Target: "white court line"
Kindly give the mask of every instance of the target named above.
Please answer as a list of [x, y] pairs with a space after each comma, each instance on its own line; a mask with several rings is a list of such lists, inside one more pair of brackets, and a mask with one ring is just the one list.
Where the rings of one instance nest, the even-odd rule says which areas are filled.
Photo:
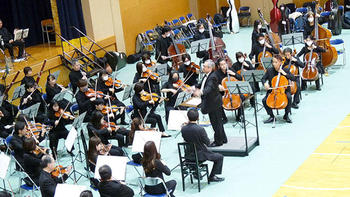
[[318, 188], [306, 187], [294, 186], [286, 185], [282, 185], [282, 187], [293, 188], [293, 189], [308, 190], [327, 190], [334, 191], [338, 190], [339, 191], [346, 190], [350, 190], [350, 188]]
[[322, 155], [337, 155], [346, 156], [350, 156], [350, 154], [346, 154], [332, 153], [313, 153], [311, 154]]
[[339, 126], [335, 128], [346, 128], [350, 127], [350, 125], [346, 125], [348, 126]]

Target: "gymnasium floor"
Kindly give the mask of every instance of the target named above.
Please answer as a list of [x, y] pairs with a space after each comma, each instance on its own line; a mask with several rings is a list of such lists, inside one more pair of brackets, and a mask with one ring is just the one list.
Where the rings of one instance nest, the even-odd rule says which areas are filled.
[[[274, 196], [278, 197], [311, 196], [321, 196], [320, 193], [327, 191], [323, 196], [350, 196], [349, 158], [349, 136], [346, 132], [350, 121], [347, 116], [350, 112], [350, 92], [347, 88], [350, 83], [350, 71], [348, 66], [330, 68], [328, 76], [324, 76], [324, 84], [321, 91], [316, 91], [314, 85], [309, 85], [307, 90], [302, 92], [302, 100], [298, 109], [292, 109], [292, 125], [278, 120], [276, 128], [272, 128], [272, 124], [263, 124], [262, 121], [268, 118], [264, 109], [258, 112], [258, 120], [261, 145], [251, 151], [248, 157], [225, 157], [223, 172], [224, 182], [207, 185], [204, 180], [202, 184], [202, 189], [199, 194], [196, 184], [191, 185], [190, 181], [186, 178], [186, 192], [182, 191], [180, 168], [176, 168], [166, 180], [173, 179], [177, 180], [176, 196], [202, 196], [235, 196], [250, 197], [257, 196], [262, 197]], [[242, 28], [239, 34], [225, 34], [224, 39], [230, 56], [235, 62], [234, 53], [240, 50], [249, 54], [251, 46], [251, 36], [252, 28]], [[181, 135], [174, 137], [179, 131], [167, 131], [174, 136], [161, 141], [161, 152], [162, 158], [171, 169], [178, 164], [177, 143], [182, 141]], [[119, 72], [118, 78], [124, 83], [131, 84], [135, 71], [135, 65], [128, 65]], [[243, 132], [237, 127], [233, 128], [234, 116], [231, 112], [227, 112], [230, 122], [224, 125], [227, 136], [242, 136]], [[128, 166], [126, 183], [136, 183], [137, 174], [133, 168]], [[70, 164], [70, 158], [66, 152], [62, 150], [59, 154], [61, 165]], [[346, 44], [350, 42], [350, 31], [344, 29], [342, 35], [331, 38], [343, 38]], [[18, 181], [14, 175], [9, 179], [14, 190], [18, 187]], [[83, 169], [85, 163], [75, 162], [79, 172], [86, 173]], [[211, 127], [206, 127], [207, 132], [211, 139], [214, 133]], [[89, 185], [87, 179], [82, 178], [78, 183], [82, 185]], [[253, 120], [252, 111], [246, 108], [247, 117]], [[258, 93], [258, 99], [260, 103], [266, 92]], [[255, 136], [253, 128], [249, 128], [248, 135]], [[140, 188], [131, 186], [137, 196]], [[164, 109], [159, 107], [158, 112], [164, 116]], [[342, 64], [342, 55], [340, 55], [337, 64]], [[282, 110], [278, 117], [281, 121], [284, 112]], [[61, 139], [59, 147], [63, 148], [64, 143]], [[336, 154], [322, 155], [318, 153], [334, 153]], [[342, 142], [335, 145], [335, 140]], [[67, 183], [74, 183], [70, 178]], [[98, 192], [94, 192], [95, 196], [99, 196]], [[297, 50], [302, 46], [296, 46]], [[27, 191], [26, 196], [31, 195]], [[131, 102], [125, 101], [126, 105]]]

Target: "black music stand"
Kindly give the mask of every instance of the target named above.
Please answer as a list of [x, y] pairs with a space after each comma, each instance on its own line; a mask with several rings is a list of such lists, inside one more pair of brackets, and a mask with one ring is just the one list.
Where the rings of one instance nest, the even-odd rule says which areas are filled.
[[[74, 120], [72, 124], [72, 127], [74, 127], [78, 133], [79, 133], [82, 128], [82, 125], [87, 112], [83, 112], [85, 113], [81, 114], [76, 118]], [[78, 137], [77, 145], [78, 143], [78, 154], [76, 158], [75, 157], [74, 161], [77, 160], [77, 159], [79, 155], [79, 159], [78, 161], [82, 162], [83, 160], [82, 161], [82, 156], [80, 155], [84, 154], [81, 149], [80, 146], [80, 142]]]
[[262, 57], [261, 60], [261, 62], [266, 70], [271, 67], [273, 66], [272, 63], [272, 57]]
[[127, 99], [132, 97], [133, 95], [133, 93], [132, 93], [134, 85], [130, 85], [126, 86], [124, 90], [123, 99], [121, 100], [125, 101]]
[[293, 45], [293, 49], [295, 49], [295, 45], [298, 44], [303, 44], [304, 42], [304, 37], [302, 32], [296, 32], [298, 33], [294, 33], [282, 35], [282, 42], [283, 46], [288, 46]]
[[[222, 146], [209, 149], [214, 152], [218, 152], [225, 155], [234, 156], [248, 156], [250, 151], [254, 149], [257, 146], [259, 146], [259, 140], [258, 125], [256, 113], [256, 106], [255, 109], [255, 124], [252, 123], [246, 120], [244, 110], [243, 101], [241, 105], [242, 113], [242, 123], [238, 123], [244, 131], [244, 137], [228, 137], [228, 143]], [[253, 91], [248, 81], [230, 81], [226, 82], [227, 88], [230, 94], [236, 94], [240, 95], [247, 94], [253, 94]], [[247, 130], [246, 125], [250, 124], [255, 127], [256, 133], [256, 137], [247, 137]], [[235, 127], [237, 124], [232, 126]]]
[[180, 92], [177, 97], [176, 100], [174, 107], [176, 108], [177, 107], [182, 103], [185, 101], [186, 95], [188, 93], [184, 92]]
[[16, 88], [15, 89], [13, 93], [12, 99], [11, 102], [12, 104], [12, 101], [16, 100], [18, 98], [22, 97], [25, 93], [25, 87], [23, 83], [22, 85], [21, 85]]
[[168, 64], [164, 63], [166, 64], [161, 64], [155, 67], [156, 74], [157, 72], [159, 76], [163, 76], [168, 74]]
[[204, 39], [191, 42], [191, 54], [192, 54], [202, 51], [207, 51], [209, 48], [210, 39], [208, 38], [209, 39]]
[[21, 110], [21, 113], [25, 115], [30, 118], [34, 118], [33, 119], [37, 116], [39, 108], [41, 103], [37, 103], [23, 110]]
[[[246, 81], [250, 82], [255, 84], [256, 83], [261, 81], [263, 76], [264, 76], [265, 72], [262, 70], [247, 70], [242, 72], [242, 76], [245, 80]], [[254, 107], [256, 111], [260, 111], [263, 107], [264, 106], [257, 102], [256, 92], [254, 90], [254, 93], [255, 107]], [[256, 110], [256, 106], [259, 105], [262, 107], [257, 109]]]

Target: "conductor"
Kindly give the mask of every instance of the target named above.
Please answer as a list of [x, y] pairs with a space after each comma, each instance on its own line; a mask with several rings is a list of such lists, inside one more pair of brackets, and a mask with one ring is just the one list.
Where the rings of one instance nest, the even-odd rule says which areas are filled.
[[201, 97], [202, 101], [201, 106], [201, 110], [203, 114], [208, 114], [212, 127], [214, 131], [214, 142], [209, 145], [209, 147], [213, 147], [220, 146], [227, 142], [227, 138], [224, 129], [223, 125], [221, 109], [222, 103], [222, 98], [219, 89], [219, 83], [216, 75], [214, 74], [215, 64], [210, 58], [204, 62], [202, 69], [205, 74], [200, 84], [197, 84], [193, 94], [195, 96]]

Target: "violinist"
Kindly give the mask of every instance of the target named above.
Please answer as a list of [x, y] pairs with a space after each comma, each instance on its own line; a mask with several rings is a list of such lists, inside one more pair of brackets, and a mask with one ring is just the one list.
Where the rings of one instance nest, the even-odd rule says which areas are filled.
[[109, 144], [108, 140], [110, 139], [114, 139], [118, 140], [118, 145], [119, 147], [126, 146], [128, 143], [128, 138], [124, 136], [128, 136], [130, 131], [124, 128], [122, 128], [116, 125], [117, 124], [111, 124], [114, 122], [107, 122], [104, 118], [104, 116], [101, 112], [95, 111], [92, 115], [87, 127], [89, 135], [89, 137], [96, 136], [98, 136], [105, 145]]
[[46, 89], [46, 93], [47, 97], [46, 99], [46, 103], [51, 103], [51, 102], [55, 95], [61, 92], [67, 90], [62, 86], [57, 84], [57, 82], [55, 76], [51, 74], [49, 74], [47, 78]]
[[[39, 185], [39, 180], [41, 169], [40, 165], [41, 163], [41, 159], [45, 152], [43, 153], [35, 154], [34, 152], [37, 148], [36, 142], [35, 142], [34, 138], [25, 138], [23, 143], [24, 153], [23, 157], [24, 159], [24, 167], [23, 165], [24, 170], [37, 186]], [[24, 180], [27, 185], [29, 186], [33, 186], [33, 184], [29, 179], [27, 176]]]
[[32, 75], [32, 68], [30, 67], [24, 67], [23, 71], [25, 76], [23, 78], [21, 81], [21, 85], [31, 83], [35, 84], [35, 81], [33, 76]]
[[161, 91], [162, 93], [166, 93], [166, 98], [168, 98], [168, 101], [165, 101], [165, 102], [166, 122], [168, 123], [169, 114], [170, 110], [175, 110], [175, 104], [178, 94], [178, 93], [182, 91], [181, 88], [177, 87], [178, 85], [175, 83], [179, 81], [179, 75], [177, 71], [171, 71], [169, 75], [169, 80], [165, 83], [164, 84]]
[[154, 78], [149, 75], [148, 72], [153, 76], [153, 72], [146, 67], [142, 62], [138, 62], [136, 65], [136, 72], [133, 81], [133, 83], [137, 83], [137, 82], [145, 84], [145, 91], [150, 92], [150, 88], [151, 88], [151, 92], [155, 92], [158, 93], [160, 92], [159, 87], [160, 77], [154, 77]]
[[94, 108], [93, 101], [95, 101], [97, 99], [94, 97], [89, 98], [85, 93], [88, 91], [88, 84], [86, 80], [82, 79], [78, 82], [79, 91], [76, 93], [76, 97], [75, 95], [78, 105], [79, 109], [79, 113], [81, 114], [85, 112], [87, 112], [85, 118], [84, 117], [84, 122], [88, 122], [90, 119], [91, 113], [93, 112]]
[[155, 49], [156, 53], [155, 54], [156, 59], [157, 57], [157, 62], [162, 64], [166, 63], [172, 59], [168, 58], [168, 49], [172, 43], [172, 41], [170, 37], [172, 32], [171, 28], [168, 26], [164, 26], [161, 31], [161, 36], [156, 40]]
[[156, 63], [152, 61], [149, 53], [144, 53], [146, 54], [143, 54], [141, 58], [143, 65], [145, 65], [147, 68], [152, 67], [156, 65]]
[[[279, 55], [274, 55], [272, 61], [272, 63], [273, 67], [268, 68], [265, 73], [265, 74], [262, 79], [262, 83], [263, 83], [265, 88], [267, 91], [266, 95], [263, 99], [262, 101], [265, 109], [267, 113], [270, 117], [266, 120], [265, 119], [264, 123], [269, 123], [273, 122], [275, 118], [271, 108], [270, 109], [266, 103], [267, 98], [271, 91], [272, 85], [272, 79], [280, 73], [280, 74], [284, 76], [289, 80], [295, 81], [296, 77], [292, 74], [291, 74], [287, 68], [282, 68], [282, 64], [283, 58]], [[288, 115], [291, 111], [291, 106], [292, 100], [289, 86], [286, 91], [287, 99], [288, 99], [288, 103], [285, 109], [285, 113], [283, 117], [284, 120], [289, 123], [293, 123], [292, 122]]]
[[34, 105], [38, 103], [40, 103], [39, 111], [37, 118], [39, 122], [43, 122], [42, 121], [45, 117], [45, 109], [46, 105], [42, 98], [42, 94], [34, 87], [37, 86], [33, 83], [29, 82], [30, 83], [25, 84], [25, 90], [26, 90], [25, 94], [21, 97], [19, 109], [23, 110]]
[[[39, 143], [43, 141], [46, 137], [46, 135], [45, 135], [49, 130], [49, 128], [39, 122], [35, 123], [34, 119], [32, 119], [32, 122], [30, 118], [29, 118], [24, 114], [19, 114], [17, 118], [17, 122], [21, 122], [25, 123], [26, 130], [25, 135], [27, 137], [33, 137], [33, 133], [35, 136], [35, 138]], [[44, 122], [46, 122], [45, 120]]]
[[[265, 39], [265, 38], [264, 34], [260, 33], [258, 36], [257, 41], [259, 43], [253, 46], [251, 51], [249, 55], [249, 57], [252, 61], [252, 64], [255, 65], [255, 69], [257, 64], [258, 63], [259, 63], [258, 57], [260, 52], [263, 52], [265, 47], [265, 51], [267, 51], [273, 54], [279, 54], [279, 53], [278, 49], [268, 43]], [[255, 59], [252, 58], [256, 57], [255, 58]]]
[[[53, 100], [49, 106], [48, 113], [49, 124], [53, 127], [50, 131], [49, 136], [49, 145], [51, 150], [52, 150], [54, 158], [56, 154], [57, 156], [57, 150], [59, 139], [66, 139], [69, 133], [65, 126], [72, 123], [72, 118], [75, 117], [70, 114], [70, 116], [64, 117], [64, 116], [60, 114], [63, 113], [68, 103], [63, 100], [62, 100], [58, 102]], [[71, 152], [67, 152], [71, 155], [73, 155], [73, 153]], [[65, 113], [71, 113], [67, 111], [66, 111]], [[68, 106], [67, 109], [69, 109]]]
[[102, 143], [101, 139], [100, 138], [96, 136], [92, 136], [89, 141], [88, 157], [90, 166], [89, 167], [92, 172], [96, 171], [95, 170], [95, 166], [97, 161], [97, 157], [100, 155], [105, 155], [120, 156], [124, 156], [124, 153], [122, 149], [111, 144], [106, 145]]
[[[153, 99], [148, 100], [150, 101], [145, 101], [141, 99], [141, 95], [145, 93], [143, 84], [141, 83], [136, 83], [134, 86], [134, 90], [135, 94], [133, 96], [132, 101], [134, 109], [133, 113], [131, 117], [134, 118], [138, 117], [139, 118], [144, 119], [145, 123], [147, 123], [151, 124], [151, 127], [156, 127], [154, 126], [158, 125], [159, 131], [162, 132], [162, 137], [169, 137], [171, 136], [165, 133], [165, 129], [163, 125], [162, 119], [160, 115], [155, 113], [155, 110], [159, 103], [154, 101]], [[148, 112], [148, 115], [146, 119], [145, 118], [145, 117]], [[147, 109], [148, 107], [150, 111], [149, 113]]]
[[[310, 35], [304, 40], [305, 44], [305, 45], [300, 51], [297, 55], [298, 58], [302, 56], [304, 56], [303, 57], [305, 61], [305, 56], [306, 54], [311, 52], [311, 50], [319, 55], [320, 58], [320, 53], [326, 52], [327, 51], [323, 48], [318, 46], [317, 45], [314, 38]], [[325, 72], [324, 68], [321, 61], [317, 60], [316, 61], [316, 65], [317, 69], [320, 74], [324, 74]], [[321, 90], [320, 85], [320, 79], [318, 78], [315, 82], [316, 86], [316, 90]], [[302, 80], [301, 90], [305, 90], [307, 88], [307, 84], [305, 80]]]
[[198, 83], [198, 79], [200, 71], [200, 67], [193, 62], [191, 62], [191, 57], [190, 55], [186, 53], [187, 54], [182, 55], [182, 61], [184, 62], [180, 67], [178, 71], [180, 73], [182, 72], [187, 84], [191, 86], [192, 86]]
[[[100, 73], [100, 75], [99, 79], [97, 83], [97, 91], [100, 91], [107, 95], [110, 95], [111, 103], [111, 104], [115, 105], [119, 107], [123, 107], [118, 110], [119, 114], [119, 115], [115, 117], [115, 120], [121, 119], [120, 124], [123, 125], [128, 125], [125, 121], [125, 104], [120, 101], [115, 95], [115, 93], [122, 92], [120, 91], [124, 90], [122, 83], [121, 85], [120, 83], [118, 89], [116, 84], [115, 84], [113, 89], [113, 85], [110, 85], [108, 81], [113, 81], [108, 75], [107, 71], [103, 70]], [[109, 104], [108, 97], [105, 97], [105, 103], [108, 104]]]
[[56, 163], [54, 159], [49, 155], [44, 155], [41, 160], [41, 164], [42, 170], [40, 174], [39, 180], [39, 184], [42, 197], [54, 197], [57, 184], [59, 183], [63, 183], [68, 179], [68, 175], [70, 172], [72, 168], [73, 167], [69, 166], [66, 168], [66, 172], [61, 176], [63, 177], [54, 177], [50, 174], [55, 170], [56, 166]]
[[293, 52], [291, 48], [285, 48], [283, 51], [284, 57], [285, 55], [285, 60], [283, 66], [284, 67], [289, 66], [289, 64], [296, 66], [296, 67], [298, 71], [298, 75], [295, 77], [297, 78], [296, 81], [297, 88], [296, 92], [293, 96], [293, 101], [291, 107], [297, 109], [298, 109], [298, 105], [300, 101], [300, 96], [301, 92], [300, 87], [300, 81], [299, 68], [304, 68], [305, 65], [299, 59], [299, 58], [293, 56]]
[[[24, 151], [23, 146], [23, 142], [25, 138], [26, 133], [27, 133], [26, 129], [25, 124], [26, 123], [18, 121], [15, 123], [13, 136], [10, 142], [10, 149], [13, 150], [14, 153], [14, 157], [22, 167], [24, 165], [24, 161], [23, 157]], [[18, 165], [16, 165], [16, 169], [18, 170], [19, 169]]]
[[[219, 84], [219, 88], [220, 92], [222, 95], [223, 96], [225, 91], [224, 87], [221, 84], [222, 80], [228, 76], [236, 78], [239, 82], [240, 81], [242, 80], [242, 76], [238, 74], [230, 69], [228, 69], [228, 66], [226, 60], [223, 58], [219, 58], [216, 64], [217, 70], [214, 72], [217, 77]], [[223, 107], [221, 106], [222, 117], [224, 125], [228, 121]], [[241, 107], [240, 109], [239, 107], [238, 112], [236, 119], [238, 121], [240, 121], [241, 111]], [[241, 99], [241, 101], [244, 101], [244, 95], [240, 95]]]
[[77, 90], [79, 80], [83, 79], [86, 80], [87, 80], [87, 74], [85, 72], [81, 71], [81, 67], [80, 63], [76, 60], [72, 60], [72, 70], [69, 74], [70, 83], [72, 87], [73, 93], [76, 93], [76, 88]]

